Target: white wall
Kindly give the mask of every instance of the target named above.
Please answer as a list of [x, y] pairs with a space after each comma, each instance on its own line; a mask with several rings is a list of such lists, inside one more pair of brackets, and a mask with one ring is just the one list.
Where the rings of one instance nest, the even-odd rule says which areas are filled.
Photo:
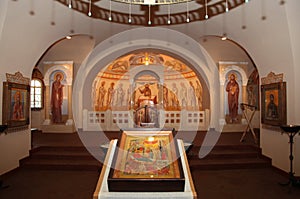
[[11, 170], [19, 166], [19, 160], [29, 155], [28, 151], [29, 151], [31, 140], [30, 131], [24, 130], [25, 131], [13, 132], [6, 135], [1, 133], [0, 137], [0, 151], [1, 149], [0, 156], [1, 163], [0, 166], [0, 174], [2, 174]]
[[[263, 77], [272, 71], [276, 73], [284, 73], [284, 78], [287, 83], [287, 123], [300, 123], [299, 116], [296, 116], [300, 109], [297, 103], [300, 99], [296, 91], [297, 74], [300, 75], [298, 67], [296, 63], [299, 63], [299, 58], [296, 58], [297, 53], [299, 56], [299, 47], [300, 39], [295, 35], [299, 35], [299, 26], [295, 20], [300, 17], [296, 9], [300, 7], [300, 1], [292, 0], [287, 2], [285, 6], [280, 6], [278, 1], [266, 1], [266, 12], [267, 20], [263, 21], [258, 18], [262, 15], [259, 10], [254, 8], [259, 7], [260, 1], [251, 1], [249, 4], [251, 15], [257, 17], [256, 20], [248, 20], [249, 22], [248, 28], [242, 36], [238, 36], [238, 31], [235, 35], [235, 40], [239, 43], [247, 50], [253, 59], [259, 71], [260, 77]], [[288, 135], [282, 135], [279, 129], [275, 130], [261, 128], [261, 147], [264, 154], [272, 158], [273, 164], [275, 166], [286, 171], [289, 171], [289, 150]], [[300, 159], [299, 150], [295, 152], [295, 163], [299, 166], [295, 167], [296, 176], [300, 176]], [[295, 149], [299, 148], [300, 142], [299, 135], [295, 143]], [[258, 34], [254, 34], [254, 30], [256, 30]], [[291, 17], [291, 21], [287, 22]]]
[[[295, 98], [291, 100], [291, 105], [288, 105], [289, 108], [294, 110], [294, 117], [290, 117], [289, 123], [294, 124], [300, 124], [300, 94], [298, 86], [300, 85], [300, 77], [299, 79], [300, 71], [300, 37], [299, 39], [300, 31], [300, 27], [298, 19], [299, 19], [299, 1], [293, 0], [294, 1], [289, 1], [286, 7], [287, 16], [289, 32], [290, 36], [292, 54], [293, 58], [294, 76], [294, 88], [290, 88], [289, 91], [289, 96], [293, 97], [293, 94]], [[294, 154], [296, 158], [295, 159], [294, 164], [297, 177], [298, 176], [300, 176], [300, 136], [296, 136], [295, 139], [295, 146], [294, 150], [295, 152]]]
[[[2, 106], [2, 82], [6, 80], [5, 73], [9, 73], [13, 74], [19, 70], [25, 77], [31, 77], [33, 68], [45, 51], [55, 42], [66, 36], [70, 30], [70, 12], [66, 12], [65, 8], [59, 4], [55, 3], [56, 7], [56, 26], [51, 26], [51, 9], [53, 1], [52, 0], [34, 1], [35, 15], [29, 15], [31, 1], [21, 1], [1, 0], [0, 3], [0, 85], [0, 93], [1, 91], [0, 103]], [[31, 140], [30, 129], [24, 131], [5, 134], [1, 134], [0, 139], [0, 174], [4, 173], [17, 167], [21, 158], [28, 156], [30, 148], [30, 138]], [[89, 24], [84, 19], [83, 21], [77, 20], [76, 22], [80, 24], [81, 30], [77, 29], [80, 33], [85, 34], [89, 32]], [[2, 109], [1, 107], [0, 116], [0, 121], [2, 121]], [[74, 15], [76, 18], [77, 14]]]

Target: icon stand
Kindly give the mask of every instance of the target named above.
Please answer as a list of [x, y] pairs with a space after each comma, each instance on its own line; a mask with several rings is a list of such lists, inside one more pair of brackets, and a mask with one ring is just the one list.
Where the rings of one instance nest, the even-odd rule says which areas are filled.
[[[252, 105], [241, 103], [240, 106], [243, 112], [245, 118], [248, 124], [240, 140], [240, 142], [243, 142], [244, 140], [244, 138], [249, 128], [251, 132], [253, 137], [256, 144], [258, 143], [257, 138], [254, 131], [252, 126], [251, 123], [252, 120], [254, 116], [256, 108], [257, 107]], [[250, 114], [250, 118], [247, 113], [248, 113], [248, 111], [252, 112]]]

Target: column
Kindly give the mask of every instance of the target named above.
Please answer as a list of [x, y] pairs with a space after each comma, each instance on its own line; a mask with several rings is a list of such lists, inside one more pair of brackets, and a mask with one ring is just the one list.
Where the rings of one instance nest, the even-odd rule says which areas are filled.
[[225, 98], [224, 85], [221, 84], [220, 87], [220, 115], [221, 113], [220, 117], [219, 124], [222, 125], [226, 124], [225, 115], [225, 105], [226, 107], [225, 100], [226, 102]]
[[43, 123], [43, 125], [50, 125], [51, 122], [50, 117], [51, 108], [50, 105], [50, 87], [51, 86], [47, 85], [45, 87], [45, 100], [44, 98], [45, 102], [44, 100], [45, 104], [44, 106], [45, 112], [45, 119]]
[[72, 110], [72, 87], [71, 85], [67, 85], [68, 95], [68, 121], [67, 119], [66, 125], [72, 125], [73, 123], [73, 118], [72, 113], [73, 115]]

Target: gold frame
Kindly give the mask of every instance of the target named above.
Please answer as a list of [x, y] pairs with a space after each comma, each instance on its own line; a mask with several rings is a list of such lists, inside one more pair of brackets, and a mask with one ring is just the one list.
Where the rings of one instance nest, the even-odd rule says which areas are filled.
[[[287, 120], [286, 95], [286, 82], [281, 82], [277, 83], [273, 83], [264, 85], [261, 86], [261, 94], [262, 92], [261, 101], [261, 120], [262, 124], [270, 125], [274, 126], [278, 126], [286, 124]], [[273, 106], [273, 114], [271, 111], [270, 105], [271, 97], [274, 102], [272, 108]]]
[[[118, 144], [118, 150], [115, 152], [110, 172], [108, 178], [108, 186], [110, 191], [184, 191], [184, 184], [185, 180], [178, 150], [177, 141], [174, 137], [174, 131], [164, 130], [138, 129], [136, 130], [129, 130], [121, 131], [121, 138]], [[134, 166], [129, 169], [128, 170], [127, 165]], [[153, 138], [153, 141], [149, 141], [149, 138]], [[150, 158], [149, 154], [154, 155]], [[162, 158], [164, 153], [165, 159]]]
[[[8, 129], [12, 128], [21, 127], [27, 127], [29, 124], [30, 99], [30, 86], [28, 85], [9, 82], [3, 82], [3, 99], [2, 120], [2, 124], [8, 125]], [[20, 104], [18, 106], [15, 102], [16, 100], [20, 100]]]

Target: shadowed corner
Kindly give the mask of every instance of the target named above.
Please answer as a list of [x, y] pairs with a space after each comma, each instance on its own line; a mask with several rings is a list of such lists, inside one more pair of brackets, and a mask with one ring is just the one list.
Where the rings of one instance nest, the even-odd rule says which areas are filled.
[[8, 128], [8, 125], [0, 125], [0, 135], [2, 133], [6, 133], [6, 129]]
[[199, 159], [200, 158], [204, 158], [213, 148], [217, 142], [221, 134], [221, 132], [220, 131], [216, 131], [214, 128], [210, 128], [207, 133], [204, 139], [203, 144], [202, 144], [198, 154]]
[[9, 187], [9, 185], [5, 185], [3, 181], [4, 180], [0, 180], [0, 190], [4, 189]]

